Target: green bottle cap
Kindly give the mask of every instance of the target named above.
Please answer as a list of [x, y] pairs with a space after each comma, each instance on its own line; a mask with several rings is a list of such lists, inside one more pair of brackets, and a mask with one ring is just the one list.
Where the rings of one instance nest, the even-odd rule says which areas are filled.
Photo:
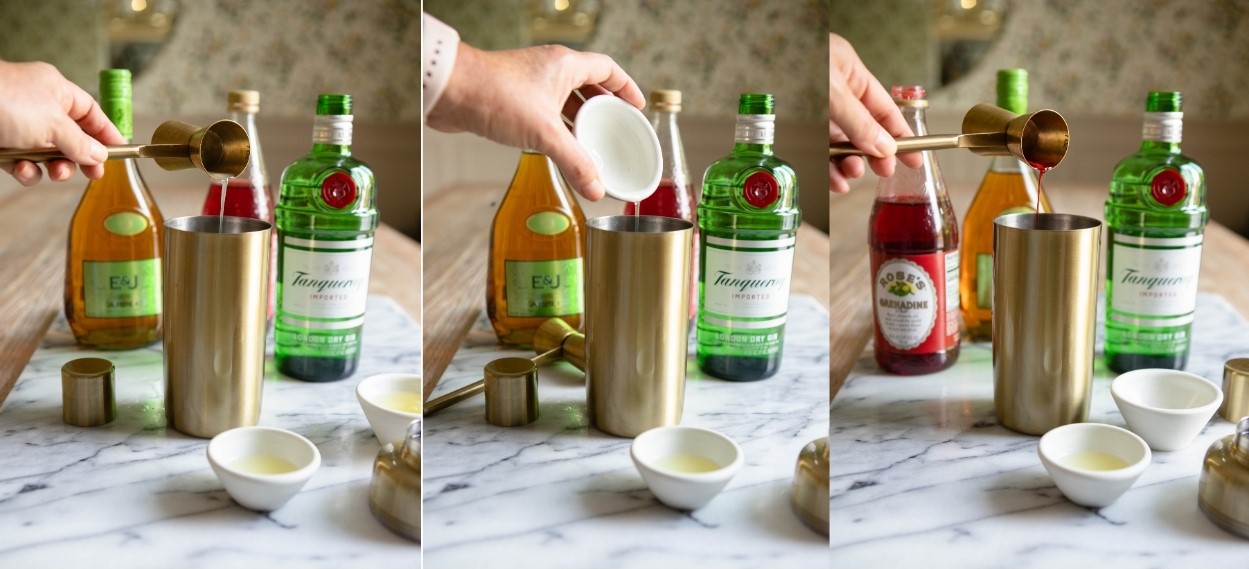
[[1000, 69], [997, 74], [996, 103], [998, 107], [1008, 110], [1015, 114], [1026, 114], [1028, 106], [1028, 86], [1027, 71], [1022, 68]]
[[321, 94], [318, 98], [317, 110], [316, 115], [352, 115], [352, 101], [350, 95], [342, 94]]
[[123, 137], [129, 140], [133, 137], [132, 108], [132, 95], [131, 72], [126, 69], [106, 69], [99, 72], [99, 102], [104, 113], [118, 129]]
[[1182, 96], [1180, 92], [1168, 91], [1152, 91], [1148, 94], [1146, 106], [1146, 112], [1182, 112]]
[[740, 96], [738, 115], [774, 115], [774, 97], [770, 94], [744, 93]]

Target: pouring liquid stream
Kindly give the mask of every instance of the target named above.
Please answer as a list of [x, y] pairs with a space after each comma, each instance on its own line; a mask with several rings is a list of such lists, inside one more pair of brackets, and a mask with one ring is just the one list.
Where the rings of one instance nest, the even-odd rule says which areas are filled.
[[222, 233], [224, 228], [224, 216], [226, 205], [226, 199], [230, 177], [227, 176], [222, 179], [221, 186], [220, 204], [218, 213], [219, 223], [218, 233]]

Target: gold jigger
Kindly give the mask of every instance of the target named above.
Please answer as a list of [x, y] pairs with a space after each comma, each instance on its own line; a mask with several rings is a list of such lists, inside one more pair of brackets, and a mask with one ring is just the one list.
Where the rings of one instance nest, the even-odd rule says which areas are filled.
[[[161, 168], [168, 170], [198, 168], [217, 180], [240, 175], [247, 166], [250, 156], [250, 142], [246, 130], [236, 122], [229, 120], [220, 120], [202, 128], [178, 120], [170, 120], [159, 125], [153, 134], [152, 144], [143, 145], [139, 144], [108, 146], [108, 159], [153, 158]], [[59, 149], [13, 149], [0, 151], [0, 162], [12, 162], [22, 160], [41, 162], [67, 158]]]
[[[533, 346], [537, 355], [530, 359], [537, 367], [562, 359], [569, 362], [583, 372], [585, 368], [585, 336], [571, 327], [561, 318], [552, 318], [543, 323], [535, 333]], [[486, 389], [485, 378], [428, 402], [424, 407], [423, 416], [428, 416], [482, 393]]]
[[[962, 134], [938, 134], [897, 139], [897, 153], [966, 148], [980, 155], [1011, 155], [1036, 167], [1047, 169], [1057, 166], [1066, 155], [1069, 144], [1069, 130], [1065, 119], [1056, 111], [1044, 109], [1019, 116], [991, 104], [977, 104], [968, 111], [962, 123]], [[846, 141], [829, 145], [829, 157], [867, 154]]]
[[828, 438], [824, 437], [807, 444], [800, 453], [791, 485], [790, 500], [791, 509], [800, 520], [811, 529], [826, 536], [829, 534], [829, 510], [830, 486], [829, 473], [830, 453], [828, 445]]

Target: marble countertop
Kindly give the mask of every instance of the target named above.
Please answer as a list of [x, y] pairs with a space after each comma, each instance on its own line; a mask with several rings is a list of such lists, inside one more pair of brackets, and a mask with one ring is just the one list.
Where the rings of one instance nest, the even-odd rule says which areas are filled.
[[[584, 375], [565, 361], [541, 369], [539, 382], [540, 420], [524, 427], [502, 428], [484, 422], [484, 399], [475, 397], [424, 421], [424, 567], [428, 569], [498, 566], [518, 568], [707, 567], [828, 567], [827, 538], [804, 527], [789, 509], [788, 494], [797, 457], [804, 445], [827, 434], [828, 344], [828, 312], [811, 297], [791, 297], [782, 367], [777, 376], [758, 382], [734, 383], [703, 376], [690, 359], [682, 424], [720, 430], [743, 448], [746, 463], [726, 489], [705, 508], [689, 513], [662, 506], [647, 489], [629, 457], [630, 439], [612, 437], [587, 426]], [[527, 353], [501, 350], [484, 316], [476, 324], [435, 391], [435, 397], [478, 379], [485, 363], [503, 355], [531, 356]]]
[[[367, 493], [373, 460], [380, 449], [356, 400], [353, 389], [362, 378], [382, 372], [411, 372], [420, 369], [420, 327], [388, 297], [369, 297], [362, 356], [357, 374], [350, 378], [321, 385], [279, 377], [268, 360], [260, 425], [289, 429], [317, 444], [324, 462], [302, 491], [282, 508], [266, 515], [236, 506], [213, 473], [204, 454], [208, 440], [190, 437], [164, 427], [162, 357], [159, 345], [135, 351], [98, 352], [77, 348], [63, 318], [57, 320], [19, 379], [0, 416], [0, 567], [99, 565], [134, 568], [267, 567], [419, 566], [420, 546], [391, 533], [374, 520], [368, 510]], [[77, 428], [61, 422], [60, 366], [71, 358], [106, 357], [116, 364], [117, 418], [110, 424], [93, 428]]]
[[[1215, 415], [1196, 441], [1182, 451], [1153, 453], [1152, 464], [1133, 487], [1112, 505], [1098, 510], [1073, 505], [1058, 491], [1036, 455], [1037, 437], [1018, 434], [998, 425], [993, 414], [991, 345], [964, 343], [958, 363], [944, 372], [916, 378], [884, 375], [869, 354], [861, 359], [831, 407], [831, 559], [833, 567], [1007, 567], [1161, 567], [1244, 566], [1249, 543], [1218, 528], [1197, 509], [1197, 488], [1203, 455], [1212, 441], [1232, 433], [1234, 425]], [[1221, 297], [1202, 293], [1198, 303], [1193, 348], [1186, 370], [1221, 384], [1224, 361], [1249, 355], [1249, 324]], [[1089, 421], [1126, 427], [1108, 391], [1114, 375], [1098, 357]]]

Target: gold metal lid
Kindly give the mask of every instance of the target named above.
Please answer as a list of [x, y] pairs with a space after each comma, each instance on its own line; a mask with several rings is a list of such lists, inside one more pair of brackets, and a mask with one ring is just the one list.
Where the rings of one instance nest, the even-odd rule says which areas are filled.
[[1226, 420], [1235, 423], [1249, 415], [1249, 358], [1237, 358], [1226, 361], [1224, 372], [1222, 389], [1225, 397], [1218, 413]]
[[1223, 529], [1244, 538], [1249, 539], [1249, 416], [1237, 424], [1235, 433], [1215, 441], [1208, 450], [1203, 462], [1199, 486], [1199, 508], [1210, 520]]
[[107, 424], [115, 418], [116, 408], [114, 389], [114, 378], [115, 366], [108, 360], [100, 358], [82, 358], [68, 361], [62, 368], [63, 421], [67, 424], [82, 427], [92, 427]]
[[538, 417], [537, 381], [538, 377], [537, 366], [531, 359], [511, 357], [498, 359], [490, 362], [484, 368], [486, 407], [486, 418], [489, 423], [502, 427], [521, 426], [535, 421]]
[[791, 507], [797, 517], [811, 529], [825, 536], [829, 535], [829, 455], [828, 440], [825, 436], [806, 445], [799, 455], [790, 494]]
[[655, 110], [670, 112], [681, 112], [682, 96], [681, 91], [677, 90], [657, 89], [650, 92], [650, 102]]
[[254, 90], [233, 90], [228, 93], [228, 106], [226, 110], [236, 112], [257, 113], [259, 110], [259, 92]]

